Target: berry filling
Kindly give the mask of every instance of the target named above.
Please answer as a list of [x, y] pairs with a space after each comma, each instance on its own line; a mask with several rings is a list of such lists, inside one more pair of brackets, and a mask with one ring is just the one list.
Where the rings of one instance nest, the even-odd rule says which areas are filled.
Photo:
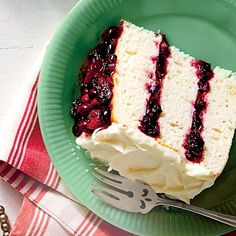
[[163, 83], [163, 81], [167, 73], [168, 57], [169, 57], [171, 52], [170, 53], [169, 45], [165, 36], [166, 35], [162, 35], [162, 40], [159, 46], [159, 54], [155, 59], [155, 61], [153, 57], [152, 59], [156, 64], [155, 76], [155, 80], [151, 84], [147, 86], [148, 91], [150, 94], [150, 96], [147, 102], [145, 114], [140, 122], [139, 129], [144, 133], [150, 136], [155, 138], [159, 137], [160, 133], [160, 130], [158, 120], [160, 115], [162, 111], [160, 103]]
[[71, 115], [74, 119], [74, 125], [72, 129], [73, 133], [76, 137], [80, 136], [84, 132], [90, 135], [96, 128], [104, 128], [108, 127], [111, 123], [111, 104], [113, 84], [112, 74], [114, 73], [116, 65], [117, 58], [115, 54], [115, 49], [123, 28], [122, 24], [118, 27], [112, 26], [105, 30], [102, 36], [102, 42], [95, 47], [87, 56], [87, 63], [82, 66], [80, 76], [81, 84], [80, 89], [81, 93], [80, 97], [73, 102], [71, 110]]
[[188, 160], [193, 162], [200, 163], [203, 159], [204, 141], [201, 134], [204, 128], [203, 123], [203, 117], [207, 107], [207, 100], [206, 95], [210, 90], [210, 86], [209, 81], [213, 78], [214, 74], [211, 68], [211, 65], [201, 60], [196, 60], [191, 63], [196, 69], [196, 74], [199, 80], [198, 83], [198, 90], [196, 99], [194, 105], [194, 109], [192, 117], [192, 124], [189, 132], [186, 136], [183, 146], [185, 149], [185, 155]]

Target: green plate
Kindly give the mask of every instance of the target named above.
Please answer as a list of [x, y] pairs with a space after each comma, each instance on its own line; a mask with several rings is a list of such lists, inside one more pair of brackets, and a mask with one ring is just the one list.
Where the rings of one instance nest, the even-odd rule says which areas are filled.
[[[118, 210], [102, 202], [91, 194], [91, 185], [97, 182], [91, 174], [91, 162], [88, 153], [76, 146], [75, 139], [71, 133], [72, 121], [69, 112], [71, 103], [76, 95], [78, 86], [77, 81], [79, 68], [89, 50], [96, 44], [102, 31], [107, 27], [113, 24], [118, 24], [121, 17], [138, 25], [155, 31], [159, 29], [168, 36], [169, 43], [196, 57], [211, 62], [213, 66], [218, 65], [236, 71], [236, 65], [235, 61], [236, 55], [236, 0], [200, 0], [196, 1], [184, 0], [81, 0], [71, 11], [57, 31], [48, 48], [41, 72], [38, 101], [40, 124], [44, 140], [48, 151], [63, 181], [80, 202], [105, 220], [125, 230], [141, 235], [218, 235], [234, 230], [232, 228], [197, 215], [174, 209], [167, 209], [158, 208], [145, 215], [129, 213]], [[236, 143], [234, 142], [228, 163], [223, 173], [218, 179], [214, 186], [204, 191], [192, 201], [192, 204], [231, 214], [236, 215]]]

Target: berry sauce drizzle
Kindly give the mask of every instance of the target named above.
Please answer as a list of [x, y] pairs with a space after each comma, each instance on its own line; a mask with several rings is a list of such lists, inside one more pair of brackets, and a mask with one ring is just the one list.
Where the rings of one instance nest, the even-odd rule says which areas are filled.
[[188, 160], [196, 163], [200, 163], [203, 159], [204, 141], [202, 137], [202, 132], [204, 128], [203, 123], [203, 117], [206, 111], [207, 107], [207, 100], [206, 95], [210, 90], [210, 86], [209, 81], [215, 76], [211, 68], [211, 65], [201, 60], [194, 60], [191, 65], [196, 68], [196, 74], [199, 80], [198, 83], [198, 90], [196, 99], [194, 103], [194, 109], [192, 117], [192, 124], [189, 132], [186, 136], [183, 146], [185, 149], [185, 155]]
[[83, 65], [80, 71], [80, 76], [81, 84], [80, 89], [81, 93], [80, 97], [73, 102], [71, 110], [71, 115], [74, 119], [74, 125], [72, 129], [73, 134], [77, 137], [84, 133], [91, 134], [95, 129], [100, 128], [104, 128], [108, 127], [111, 123], [111, 104], [113, 84], [112, 74], [114, 73], [116, 65], [117, 57], [115, 54], [115, 49], [119, 38], [123, 30], [123, 26], [121, 22], [120, 27], [112, 26], [105, 30], [102, 36], [102, 42], [95, 47], [87, 56], [87, 63]]
[[162, 35], [162, 40], [159, 46], [159, 54], [155, 60], [154, 61], [156, 62], [155, 79], [151, 84], [147, 86], [147, 88], [150, 94], [150, 96], [147, 102], [145, 115], [143, 117], [140, 122], [139, 129], [145, 134], [155, 138], [159, 137], [160, 133], [160, 130], [158, 120], [160, 115], [162, 111], [160, 103], [163, 81], [167, 73], [168, 58], [171, 54], [168, 42], [165, 35]]

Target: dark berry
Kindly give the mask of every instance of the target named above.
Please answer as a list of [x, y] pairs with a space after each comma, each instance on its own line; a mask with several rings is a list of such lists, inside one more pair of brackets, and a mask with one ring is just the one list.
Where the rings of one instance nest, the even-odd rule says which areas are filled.
[[90, 134], [97, 128], [104, 128], [110, 125], [110, 104], [112, 96], [113, 81], [111, 76], [115, 70], [116, 62], [117, 58], [115, 54], [114, 55], [117, 42], [122, 30], [122, 27], [110, 27], [102, 34], [103, 41], [94, 48], [88, 55], [88, 60], [87, 64], [83, 65], [80, 70], [80, 74], [79, 78], [82, 83], [80, 87], [81, 95], [77, 100], [72, 103], [71, 114], [74, 119], [75, 125], [74, 123], [73, 132], [75, 136], [79, 136], [83, 132]]
[[109, 124], [110, 124], [110, 122], [111, 112], [109, 107], [105, 107], [102, 111], [101, 114], [103, 121], [104, 121]]
[[88, 59], [91, 60], [95, 61], [101, 59], [101, 53], [99, 49], [97, 48], [95, 48], [95, 49], [91, 51], [88, 55]]
[[86, 104], [89, 103], [90, 99], [89, 100], [89, 96], [90, 95], [86, 94], [82, 96], [81, 101], [81, 102]]
[[102, 35], [102, 39], [105, 41], [110, 41], [114, 39], [118, 38], [121, 32], [120, 28], [119, 28], [113, 26], [109, 27], [108, 29], [106, 29]]
[[88, 112], [90, 110], [91, 106], [90, 104], [85, 104], [78, 106], [76, 109], [77, 113], [83, 114], [84, 113]]
[[72, 131], [75, 136], [78, 137], [82, 134], [82, 130], [80, 128], [79, 124], [77, 123], [76, 122], [72, 128]]
[[88, 88], [87, 84], [82, 83], [80, 86], [80, 89], [81, 91]]
[[90, 120], [88, 123], [87, 128], [91, 130], [94, 130], [101, 127], [102, 126], [102, 122], [101, 122], [100, 118], [98, 118], [96, 119]]
[[110, 55], [114, 53], [115, 49], [114, 45], [110, 44], [110, 42], [106, 42], [107, 45], [104, 49], [104, 53], [103, 57], [104, 57], [108, 58], [109, 56]]
[[167, 72], [167, 63], [168, 63], [167, 59], [170, 55], [170, 51], [168, 43], [164, 35], [162, 36], [162, 41], [160, 44], [159, 53], [158, 57], [152, 59], [155, 64], [156, 62], [156, 66], [155, 77], [157, 79], [148, 85], [146, 85], [146, 87], [150, 94], [150, 96], [147, 102], [146, 111], [146, 112], [140, 123], [139, 129], [144, 133], [152, 137], [157, 138], [160, 134], [158, 120], [162, 110], [160, 103], [161, 93], [163, 82], [164, 79]]
[[186, 139], [183, 145], [185, 149], [185, 154], [186, 158], [190, 161], [199, 163], [203, 158], [204, 141], [201, 135], [201, 133], [203, 129], [203, 115], [207, 107], [207, 103], [205, 100], [206, 93], [210, 91], [210, 86], [209, 82], [211, 78], [212, 78], [214, 74], [211, 68], [210, 64], [200, 60], [195, 60], [192, 64], [196, 69], [196, 74], [199, 80], [198, 83], [198, 91], [196, 99], [194, 105], [194, 110], [192, 118], [192, 123], [191, 128], [189, 134], [187, 134]]
[[210, 86], [209, 83], [201, 80], [199, 80], [198, 84], [199, 90], [199, 92], [208, 92], [210, 90]]
[[89, 84], [89, 86], [91, 89], [95, 89], [97, 92], [98, 84], [98, 78], [97, 77], [93, 77]]
[[97, 107], [98, 107], [102, 104], [97, 100], [99, 99], [95, 98], [91, 101], [91, 106], [92, 108]]
[[80, 129], [84, 132], [86, 132], [87, 131], [87, 127], [88, 121], [86, 120], [81, 120], [79, 123]]
[[110, 89], [107, 83], [105, 84], [102, 86], [101, 86], [99, 90], [100, 90], [98, 94], [99, 101], [104, 104], [104, 103], [108, 103], [110, 101], [112, 94]]
[[192, 123], [192, 127], [191, 127], [193, 131], [198, 131], [200, 132], [202, 128], [202, 117], [196, 114], [196, 112], [193, 113]]
[[140, 127], [139, 127], [141, 131], [148, 135], [152, 137], [156, 137], [159, 133], [159, 129], [158, 125], [155, 118], [154, 120], [153, 117], [154, 116], [145, 115], [142, 120], [140, 124]]
[[81, 95], [82, 95], [86, 94], [90, 91], [86, 88], [81, 91]]
[[92, 98], [96, 97], [97, 93], [97, 90], [95, 89], [91, 89], [90, 88], [89, 93], [90, 98]]
[[110, 88], [113, 88], [113, 84], [114, 86], [113, 81], [112, 77], [106, 77], [106, 80]]
[[95, 109], [91, 110], [88, 117], [90, 118], [88, 119], [92, 119], [95, 118], [100, 117], [101, 113], [100, 109]]

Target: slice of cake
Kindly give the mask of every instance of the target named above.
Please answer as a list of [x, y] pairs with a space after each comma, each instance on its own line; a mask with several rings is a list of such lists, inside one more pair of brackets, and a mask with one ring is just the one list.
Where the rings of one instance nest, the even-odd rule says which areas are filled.
[[81, 69], [81, 96], [73, 103], [71, 113], [75, 121], [73, 129], [78, 144], [89, 151], [92, 157], [104, 160], [114, 169], [127, 178], [141, 180], [151, 185], [156, 192], [162, 192], [187, 202], [203, 190], [211, 186], [222, 171], [227, 161], [236, 125], [236, 75], [230, 71], [217, 67], [213, 69], [210, 64], [192, 57], [169, 45], [165, 35], [146, 30], [127, 22], [122, 21], [119, 27], [110, 27], [102, 34], [102, 42], [95, 47], [88, 55], [88, 60]]

